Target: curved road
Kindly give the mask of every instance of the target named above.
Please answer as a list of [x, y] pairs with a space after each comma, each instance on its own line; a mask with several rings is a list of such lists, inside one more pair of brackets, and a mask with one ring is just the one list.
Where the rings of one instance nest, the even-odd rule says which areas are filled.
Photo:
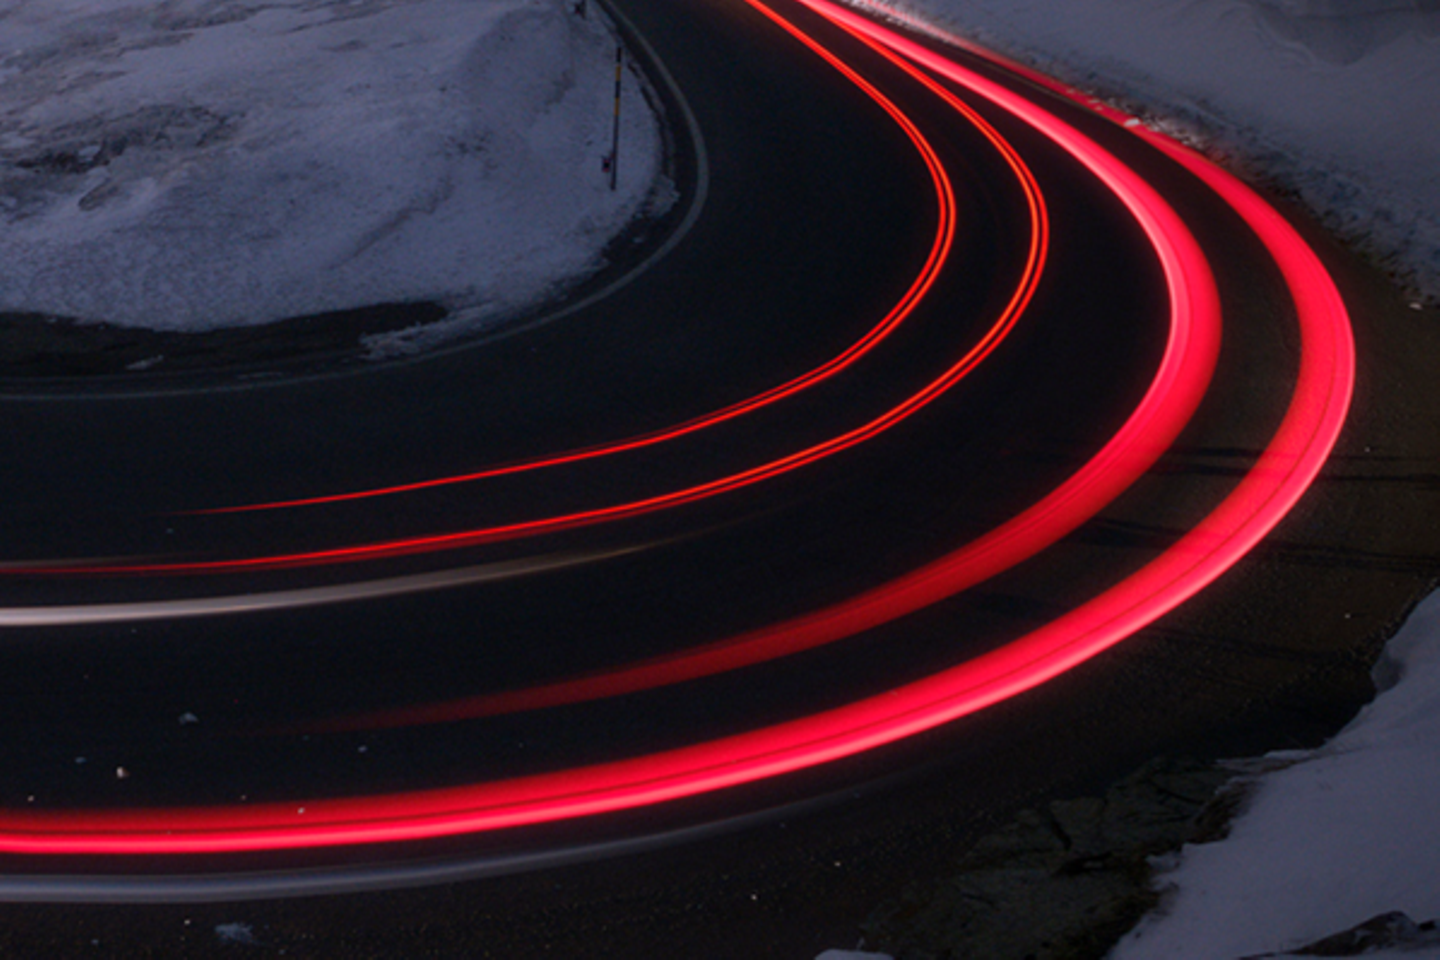
[[[1130, 637], [1216, 579], [1285, 516], [1327, 457], [1345, 416], [1353, 374], [1347, 313], [1319, 262], [1290, 226], [1238, 182], [1171, 144], [987, 59], [884, 36], [822, 3], [628, 2], [622, 10], [666, 64], [699, 122], [710, 176], [702, 216], [663, 259], [607, 298], [505, 338], [406, 364], [237, 389], [89, 387], [7, 396], [3, 490], [8, 537], [0, 843], [10, 899], [219, 899], [436, 881], [660, 847], [650, 869], [673, 872], [707, 832], [744, 829], [747, 843], [800, 816], [814, 856], [865, 846], [876, 811], [911, 797], [896, 823], [931, 823], [945, 804], [1001, 808], [1036, 785], [1109, 770], [1169, 737], [1222, 726], [1238, 684], [1288, 682], [1251, 649], [1181, 649], [1153, 659], [1100, 654]], [[529, 901], [536, 880], [512, 879], [484, 895]]]

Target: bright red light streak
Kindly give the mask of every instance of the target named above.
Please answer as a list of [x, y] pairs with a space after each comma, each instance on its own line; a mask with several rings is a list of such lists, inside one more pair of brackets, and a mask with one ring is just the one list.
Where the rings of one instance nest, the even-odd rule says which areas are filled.
[[[830, 607], [703, 646], [633, 664], [531, 688], [343, 718], [306, 728], [318, 731], [383, 728], [472, 719], [616, 697], [735, 670], [822, 646], [892, 621], [961, 592], [1039, 553], [1090, 519], [1148, 470], [1184, 427], [1205, 393], [1218, 355], [1221, 323], [1218, 299], [1204, 257], [1176, 215], [1147, 187], [1135, 190], [1126, 203], [1147, 204], [1158, 230], [1146, 228], [1164, 263], [1173, 299], [1167, 347], [1154, 380], [1134, 412], [1100, 452], [1044, 499], [986, 535], [905, 576]], [[970, 110], [956, 96], [891, 53], [901, 66], [957, 109]]]
[[[0, 849], [16, 853], [129, 854], [224, 852], [408, 840], [505, 828], [633, 808], [777, 776], [872, 749], [951, 721], [1039, 684], [1119, 642], [1211, 583], [1274, 527], [1309, 486], [1338, 438], [1353, 388], [1354, 350], [1345, 307], [1322, 265], [1292, 228], [1242, 183], [1184, 150], [1164, 146], [1236, 209], [1272, 252], [1295, 299], [1301, 337], [1300, 368], [1294, 395], [1279, 429], [1255, 468], [1197, 528], [1141, 571], [1063, 617], [990, 654], [881, 695], [784, 724], [658, 754], [531, 777], [410, 794], [237, 808], [0, 814]], [[906, 40], [864, 21], [855, 27], [913, 57]], [[1075, 142], [1063, 124], [1051, 118], [1038, 124], [1062, 142]], [[854, 16], [818, 0], [804, 2], [839, 21]], [[950, 75], [946, 61], [924, 50], [928, 67]], [[967, 72], [957, 67], [952, 79], [968, 85]]]

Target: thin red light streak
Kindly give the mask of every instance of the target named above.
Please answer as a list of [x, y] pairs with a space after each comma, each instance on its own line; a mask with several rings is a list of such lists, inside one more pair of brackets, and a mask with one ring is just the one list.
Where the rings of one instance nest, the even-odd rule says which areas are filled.
[[[607, 444], [457, 475], [355, 492], [257, 504], [192, 511], [191, 515], [214, 515], [322, 505], [416, 491], [564, 465], [661, 444], [747, 414], [806, 390], [848, 369], [883, 342], [909, 316], [933, 286], [954, 245], [957, 215], [953, 186], [932, 146], [911, 120], [867, 80], [800, 31], [777, 19], [780, 25], [865, 92], [901, 127], [923, 158], [936, 189], [938, 209], [935, 238], [922, 269], [904, 295], [878, 325], [836, 357], [790, 381], [719, 410], [658, 431]], [[1033, 178], [1013, 150], [984, 120], [965, 106], [964, 114], [999, 150], [1029, 191], [1033, 191]], [[1034, 265], [1034, 240], [1028, 269]]]
[[889, 411], [859, 427], [786, 456], [736, 474], [661, 495], [614, 506], [496, 527], [287, 555], [188, 563], [122, 564], [95, 567], [11, 568], [9, 572], [33, 574], [198, 574], [286, 568], [377, 559], [479, 545], [520, 537], [551, 533], [638, 516], [739, 490], [813, 463], [874, 438], [927, 406], [961, 380], [998, 347], [1017, 321], [1035, 288], [1031, 283], [1014, 309], [1008, 310], [983, 338], [943, 375]]
[[[909, 72], [960, 111], [992, 143], [1016, 175], [1025, 194], [1032, 230], [1020, 283], [1003, 310], [979, 341], [943, 374], [905, 401], [864, 425], [777, 460], [717, 480], [630, 503], [503, 526], [287, 555], [202, 562], [48, 566], [37, 568], [8, 567], [7, 573], [32, 575], [121, 574], [208, 574], [263, 569], [280, 569], [383, 558], [471, 546], [614, 521], [687, 504], [747, 487], [818, 461], [873, 438], [927, 406], [975, 369], [1009, 334], [1033, 296], [1048, 247], [1048, 219], [1038, 186], [1018, 155], [976, 112], [911, 67]], [[879, 90], [802, 32], [767, 10], [766, 14], [829, 62], [885, 108], [905, 130], [925, 158], [935, 180], [947, 226], [939, 253], [939, 263], [949, 254], [954, 235], [954, 197], [952, 184], [924, 135]], [[915, 286], [918, 295], [892, 313], [889, 330], [909, 313], [936, 280], [933, 273]], [[538, 465], [562, 462], [575, 455], [565, 455]]]
[[[822, 646], [892, 621], [964, 591], [1040, 552], [1083, 524], [1142, 475], [1177, 436], [1204, 395], [1218, 354], [1221, 325], [1217, 298], [1202, 255], [1172, 211], [1161, 214], [1176, 240], [1170, 263], [1185, 260], [1195, 294], [1187, 303], [1173, 298], [1167, 347], [1152, 384], [1131, 416], [1100, 452], [1045, 498], [1016, 517], [964, 547], [898, 579], [826, 609], [682, 652], [536, 687], [338, 719], [306, 728], [315, 732], [383, 728], [447, 722], [535, 710], [621, 696], [743, 668]], [[882, 46], [877, 49], [960, 111], [970, 111], [955, 95]], [[1033, 204], [1040, 204], [1038, 188], [1026, 192]], [[1181, 289], [1177, 274], [1168, 276], [1172, 289]]]
[[[885, 694], [792, 722], [659, 754], [537, 776], [437, 791], [241, 808], [6, 814], [0, 817], [0, 849], [16, 853], [133, 854], [224, 852], [408, 840], [505, 828], [626, 809], [755, 781], [852, 755], [933, 728], [1033, 687], [1113, 645], [1193, 595], [1230, 567], [1280, 520], [1312, 482], [1340, 433], [1353, 388], [1354, 352], [1345, 307], [1322, 265], [1291, 227], [1239, 181], [1183, 150], [1165, 147], [1235, 208], [1269, 248], [1295, 298], [1301, 336], [1301, 362], [1295, 393], [1279, 430], [1255, 468], [1197, 528], [1148, 566], [1075, 611], [995, 652]], [[867, 23], [859, 28], [912, 57], [904, 39]], [[804, 1], [829, 16], [843, 20], [847, 13], [819, 0]], [[1037, 122], [1045, 131], [1064, 125], [1051, 117]]]

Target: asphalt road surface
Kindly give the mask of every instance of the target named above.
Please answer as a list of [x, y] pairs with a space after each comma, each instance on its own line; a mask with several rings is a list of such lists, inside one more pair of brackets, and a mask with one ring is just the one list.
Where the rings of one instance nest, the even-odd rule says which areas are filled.
[[[78, 952], [95, 940], [131, 955], [205, 955], [220, 923], [249, 923], [257, 950], [296, 956], [806, 956], [846, 942], [873, 900], [942, 868], [963, 840], [1021, 803], [1102, 782], [1160, 751], [1212, 755], [1314, 740], [1364, 698], [1367, 658], [1434, 570], [1435, 550], [1414, 521], [1434, 494], [1422, 461], [1434, 410], [1409, 398], [1434, 338], [1310, 227], [1269, 223], [1181, 152], [982, 56], [944, 51], [966, 73], [895, 55], [801, 3], [625, 0], [630, 45], [676, 127], [683, 196], [694, 222], [620, 286], [482, 341], [393, 365], [225, 367], [137, 375], [6, 380], [3, 447], [5, 669], [0, 672], [0, 891], [14, 901], [155, 900], [160, 904], [11, 906], [2, 910], [14, 949]], [[1358, 399], [1335, 458], [1310, 488], [1350, 404], [1350, 321], [1360, 342]], [[1325, 300], [1326, 273], [1294, 278], [1317, 246], [1346, 298]]]

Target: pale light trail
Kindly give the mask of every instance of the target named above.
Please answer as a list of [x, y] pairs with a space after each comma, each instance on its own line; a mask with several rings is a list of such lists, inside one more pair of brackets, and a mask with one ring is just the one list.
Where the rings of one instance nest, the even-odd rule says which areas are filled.
[[565, 569], [639, 552], [647, 545], [606, 551], [555, 554], [396, 577], [289, 590], [247, 593], [209, 597], [102, 604], [56, 605], [28, 607], [0, 607], [0, 628], [31, 628], [125, 623], [253, 613], [387, 598], [492, 582]]

